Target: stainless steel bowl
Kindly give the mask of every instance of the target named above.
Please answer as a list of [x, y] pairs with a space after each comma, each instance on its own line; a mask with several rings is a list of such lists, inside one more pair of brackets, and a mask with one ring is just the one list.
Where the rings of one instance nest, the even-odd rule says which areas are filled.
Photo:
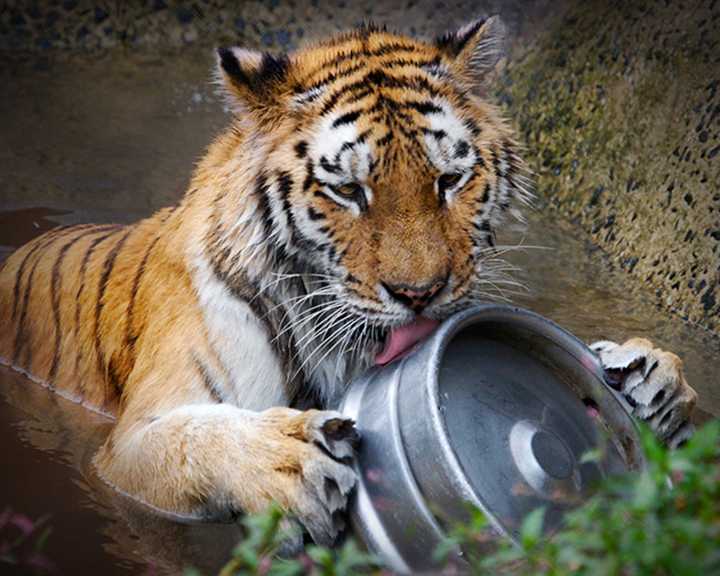
[[[529, 311], [505, 305], [485, 305], [459, 313], [446, 321], [410, 355], [385, 367], [373, 369], [351, 384], [339, 410], [356, 420], [362, 439], [357, 465], [360, 481], [350, 512], [355, 533], [394, 570], [407, 573], [437, 569], [432, 555], [450, 526], [468, 520], [471, 507], [481, 508], [489, 519], [496, 536], [516, 538], [523, 518], [534, 509], [544, 505], [546, 529], [557, 528], [564, 512], [585, 500], [598, 480], [608, 475], [645, 465], [635, 425], [623, 400], [604, 383], [602, 368], [594, 353], [582, 342], [552, 322]], [[598, 462], [581, 462], [582, 455], [602, 445], [605, 456]], [[596, 405], [600, 418], [588, 416], [587, 404]], [[454, 561], [462, 564], [462, 550], [455, 550]]]

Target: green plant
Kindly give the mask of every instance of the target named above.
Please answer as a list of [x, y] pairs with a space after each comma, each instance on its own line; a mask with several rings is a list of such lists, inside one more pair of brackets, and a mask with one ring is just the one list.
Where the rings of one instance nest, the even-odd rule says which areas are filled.
[[[278, 507], [271, 507], [265, 514], [246, 517], [243, 522], [247, 535], [237, 546], [233, 552], [233, 556], [221, 570], [218, 576], [237, 576], [252, 575], [285, 576], [311, 575], [316, 576], [349, 576], [353, 574], [367, 574], [379, 572], [379, 563], [373, 556], [361, 551], [353, 540], [349, 540], [338, 549], [316, 546], [309, 546], [300, 554], [291, 558], [281, 558], [278, 554], [286, 542], [293, 539], [293, 530], [284, 520], [283, 512]], [[186, 571], [185, 576], [200, 576], [197, 571], [191, 569]]]
[[[523, 522], [518, 544], [493, 537], [488, 520], [480, 510], [473, 511], [471, 522], [454, 527], [443, 545], [436, 552], [436, 558], [442, 560], [455, 547], [462, 546], [472, 575], [504, 574], [559, 576], [604, 576], [608, 575], [669, 576], [720, 574], [720, 419], [707, 424], [682, 448], [672, 452], [660, 445], [648, 429], [641, 429], [641, 436], [648, 463], [646, 470], [608, 479], [584, 505], [566, 514], [563, 527], [550, 538], [543, 535], [543, 509], [534, 510]], [[296, 558], [280, 559], [275, 555], [286, 537], [282, 529], [283, 515], [277, 508], [266, 514], [246, 519], [248, 536], [236, 549], [233, 557], [221, 572], [221, 576], [256, 574], [281, 576], [307, 574], [329, 576], [378, 572], [380, 567], [376, 559], [363, 553], [351, 539], [337, 550], [313, 546]]]
[[473, 574], [494, 574], [503, 573], [556, 576], [583, 575], [674, 575], [720, 574], [720, 421], [714, 421], [701, 428], [686, 445], [677, 451], [670, 451], [661, 446], [647, 428], [640, 431], [648, 463], [645, 471], [608, 479], [593, 497], [581, 507], [566, 514], [563, 527], [549, 539], [542, 536], [543, 509], [539, 509], [527, 516], [522, 526], [518, 546], [501, 540], [492, 555], [472, 553], [477, 547], [478, 536], [485, 533], [488, 521], [478, 512], [469, 527], [459, 527], [450, 534], [450, 543], [466, 548]]

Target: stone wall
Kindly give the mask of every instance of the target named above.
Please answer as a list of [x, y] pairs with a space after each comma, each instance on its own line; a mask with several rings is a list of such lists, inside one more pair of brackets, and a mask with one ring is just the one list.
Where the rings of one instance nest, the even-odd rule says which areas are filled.
[[0, 50], [27, 51], [66, 50], [92, 52], [115, 48], [152, 49], [178, 48], [195, 44], [238, 44], [269, 49], [285, 49], [293, 47], [307, 38], [319, 38], [335, 31], [353, 26], [364, 21], [372, 20], [412, 34], [429, 35], [466, 22], [484, 14], [500, 13], [514, 30], [520, 30], [522, 21], [539, 6], [546, 6], [548, 0], [275, 0], [5, 0], [0, 5]]
[[720, 72], [720, 0], [701, 2], [577, 2], [563, 14], [548, 19], [529, 43], [518, 43], [497, 92], [519, 127], [537, 176], [538, 190], [542, 203], [582, 226], [616, 262], [638, 281], [634, 283], [664, 306], [716, 333], [720, 333]]

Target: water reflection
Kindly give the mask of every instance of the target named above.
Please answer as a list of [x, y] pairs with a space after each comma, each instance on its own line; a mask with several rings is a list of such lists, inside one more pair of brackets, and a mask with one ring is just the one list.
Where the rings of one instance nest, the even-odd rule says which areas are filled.
[[48, 541], [46, 552], [61, 574], [177, 574], [190, 565], [196, 567], [206, 574], [216, 574], [243, 533], [238, 524], [212, 524], [189, 521], [163, 515], [115, 491], [97, 477], [91, 464], [91, 458], [106, 436], [112, 424], [110, 420], [64, 399], [4, 367], [0, 367], [0, 433], [4, 439], [0, 465], [6, 472], [0, 476], [0, 507], [7, 505], [34, 518], [49, 513], [53, 531]]

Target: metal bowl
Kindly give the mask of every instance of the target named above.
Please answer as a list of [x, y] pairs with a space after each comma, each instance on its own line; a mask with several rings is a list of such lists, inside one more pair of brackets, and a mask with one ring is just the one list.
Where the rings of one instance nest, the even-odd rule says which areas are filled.
[[[531, 511], [544, 505], [546, 530], [557, 528], [565, 511], [583, 502], [601, 478], [645, 465], [636, 427], [623, 400], [605, 384], [599, 360], [585, 344], [552, 322], [530, 311], [503, 305], [485, 305], [459, 313], [446, 321], [411, 354], [385, 367], [373, 369], [352, 383], [339, 409], [355, 421], [363, 439], [356, 464], [360, 483], [350, 510], [354, 532], [394, 570], [406, 573], [438, 569], [432, 555], [451, 526], [468, 520], [472, 506], [481, 509], [489, 520], [496, 537], [517, 538], [522, 519]], [[582, 461], [582, 455], [603, 445], [603, 457], [597, 461]], [[451, 559], [462, 565], [462, 550], [457, 549]], [[595, 405], [600, 418], [589, 416], [587, 406]]]

